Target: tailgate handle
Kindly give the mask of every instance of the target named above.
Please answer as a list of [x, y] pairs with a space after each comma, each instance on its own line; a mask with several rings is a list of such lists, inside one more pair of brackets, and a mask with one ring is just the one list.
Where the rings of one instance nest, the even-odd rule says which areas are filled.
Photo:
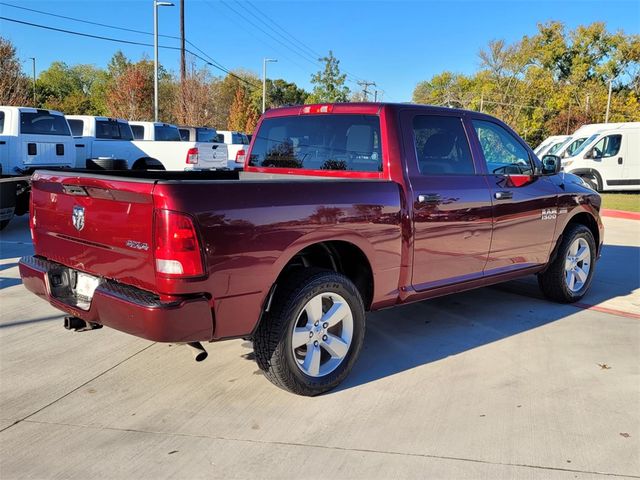
[[63, 185], [63, 189], [66, 194], [78, 196], [88, 196], [86, 189], [84, 187], [75, 185]]
[[86, 146], [83, 144], [76, 144], [74, 145], [78, 148], [83, 148]]

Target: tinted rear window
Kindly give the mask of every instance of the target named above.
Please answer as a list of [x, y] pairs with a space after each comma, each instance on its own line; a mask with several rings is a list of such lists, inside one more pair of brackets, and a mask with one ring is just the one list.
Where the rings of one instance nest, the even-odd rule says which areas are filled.
[[2, 134], [4, 130], [5, 114], [4, 112], [0, 112], [0, 134]]
[[248, 145], [249, 143], [247, 136], [243, 134], [239, 133], [232, 133], [232, 144], [241, 144]]
[[131, 125], [131, 129], [135, 140], [142, 140], [144, 137], [144, 127], [140, 125]]
[[215, 129], [209, 128], [196, 128], [196, 142], [217, 142], [218, 135]]
[[180, 136], [182, 141], [189, 141], [190, 133], [189, 129], [184, 128], [180, 128], [179, 130]]
[[133, 140], [133, 136], [130, 128], [125, 124], [120, 122], [109, 120], [100, 120], [96, 122], [96, 138], [103, 139]]
[[382, 172], [379, 117], [371, 115], [345, 115], [320, 115], [296, 116], [265, 119], [255, 137], [249, 164], [259, 167], [296, 168], [312, 170], [338, 170], [368, 172]]
[[83, 121], [78, 119], [68, 119], [68, 122], [73, 136], [82, 136], [83, 132]]
[[154, 126], [155, 134], [155, 141], [181, 141], [180, 133], [177, 127], [170, 125], [164, 125], [160, 126]]
[[66, 120], [62, 115], [56, 115], [45, 112], [20, 112], [20, 133], [25, 134], [52, 135], [57, 135], [72, 136]]

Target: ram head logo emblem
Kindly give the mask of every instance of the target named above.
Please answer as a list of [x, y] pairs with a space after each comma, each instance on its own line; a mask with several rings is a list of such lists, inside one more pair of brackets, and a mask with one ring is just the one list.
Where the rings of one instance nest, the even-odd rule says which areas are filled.
[[84, 207], [78, 206], [73, 206], [72, 221], [73, 225], [79, 232], [83, 229], [85, 225], [85, 212]]

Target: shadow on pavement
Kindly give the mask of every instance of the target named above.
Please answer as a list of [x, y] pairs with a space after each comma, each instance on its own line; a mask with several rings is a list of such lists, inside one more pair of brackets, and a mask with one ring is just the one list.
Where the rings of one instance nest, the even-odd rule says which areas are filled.
[[64, 315], [62, 312], [58, 315], [56, 315], [27, 320], [4, 323], [0, 324], [0, 329], [37, 323], [48, 322], [56, 320], [61, 320]]

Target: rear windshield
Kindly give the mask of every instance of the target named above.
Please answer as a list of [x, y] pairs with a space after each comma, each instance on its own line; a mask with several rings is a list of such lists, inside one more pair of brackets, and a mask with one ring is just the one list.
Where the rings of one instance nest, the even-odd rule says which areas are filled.
[[276, 118], [268, 118], [263, 121], [255, 137], [249, 164], [258, 167], [297, 168], [311, 170], [337, 170], [367, 172], [382, 172], [379, 117], [372, 115], [334, 114], [326, 115], [292, 116]]
[[232, 133], [232, 144], [241, 144], [248, 145], [249, 141], [246, 135], [245, 134], [237, 133]]
[[135, 140], [140, 140], [144, 139], [144, 127], [140, 125], [131, 125], [131, 129]]
[[126, 124], [121, 122], [110, 120], [98, 120], [96, 123], [96, 138], [103, 139], [133, 140], [133, 135], [130, 127]]
[[217, 142], [218, 136], [216, 130], [211, 128], [196, 128], [196, 141], [199, 142], [209, 142], [207, 143]]
[[20, 112], [20, 133], [25, 134], [54, 135], [72, 136], [66, 120], [62, 115], [54, 115], [44, 111], [42, 112]]
[[160, 126], [154, 126], [155, 134], [155, 141], [182, 141], [178, 128], [174, 126], [170, 125], [164, 125]]

